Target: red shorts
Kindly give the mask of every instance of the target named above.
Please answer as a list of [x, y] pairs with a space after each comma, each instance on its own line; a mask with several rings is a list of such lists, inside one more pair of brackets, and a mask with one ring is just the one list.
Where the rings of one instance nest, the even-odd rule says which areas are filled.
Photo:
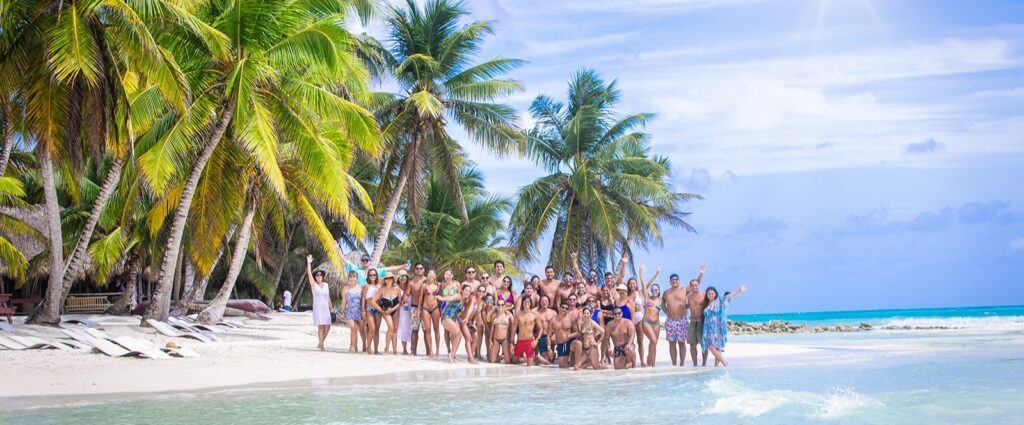
[[514, 351], [514, 356], [518, 358], [519, 357], [524, 357], [531, 359], [535, 357], [535, 351], [533, 345], [533, 339], [526, 339], [524, 340], [518, 340], [515, 346]]

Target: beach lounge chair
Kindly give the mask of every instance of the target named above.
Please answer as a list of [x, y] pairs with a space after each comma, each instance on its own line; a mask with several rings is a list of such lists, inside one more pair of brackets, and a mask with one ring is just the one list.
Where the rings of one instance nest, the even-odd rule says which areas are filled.
[[25, 345], [17, 342], [8, 338], [9, 337], [0, 336], [0, 346], [6, 349], [15, 350], [23, 350], [27, 348]]
[[8, 337], [14, 341], [25, 346], [28, 349], [58, 349], [64, 351], [72, 351], [75, 349], [58, 341], [45, 341], [38, 338], [25, 336], [18, 336], [12, 335]]
[[128, 350], [119, 345], [105, 339], [95, 338], [78, 330], [64, 329], [63, 332], [78, 342], [91, 346], [93, 351], [105, 354], [112, 357], [120, 357], [129, 356], [138, 357], [143, 355], [143, 353]]
[[12, 325], [7, 323], [4, 323], [0, 322], [0, 331], [9, 332], [14, 331], [14, 329]]
[[162, 322], [152, 319], [147, 319], [147, 323], [163, 335], [173, 337], [189, 337], [204, 342], [212, 342], [213, 339], [204, 334], [201, 334], [189, 332], [182, 332], [168, 324], [164, 322]]
[[152, 359], [163, 360], [171, 359], [171, 356], [166, 353], [155, 346], [144, 340], [131, 337], [119, 337], [112, 340], [114, 342], [128, 350], [141, 353], [144, 356]]
[[77, 324], [91, 328], [100, 329], [102, 330], [103, 328], [99, 323], [86, 319], [78, 318], [76, 319], [68, 319], [63, 321], [62, 324]]
[[[175, 327], [186, 331], [198, 333], [207, 333], [203, 331], [215, 333], [220, 333], [227, 332], [227, 328], [216, 325], [204, 325], [195, 323], [191, 323], [174, 317], [168, 317], [168, 323]], [[219, 340], [214, 335], [206, 334], [215, 340]]]
[[66, 338], [60, 341], [60, 342], [77, 350], [90, 350], [94, 347], [92, 345], [86, 344], [77, 340]]
[[197, 352], [187, 347], [173, 346], [175, 347], [168, 347], [159, 347], [160, 350], [172, 356], [177, 357], [192, 358], [196, 358], [200, 357]]

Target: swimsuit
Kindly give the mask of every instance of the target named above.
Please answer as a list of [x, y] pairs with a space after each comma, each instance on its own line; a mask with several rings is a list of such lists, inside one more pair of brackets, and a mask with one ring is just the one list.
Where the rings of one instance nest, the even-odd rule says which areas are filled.
[[385, 298], [383, 297], [379, 298], [378, 303], [383, 310], [387, 310], [397, 305], [398, 305], [398, 297], [397, 296], [390, 298]]
[[543, 335], [539, 338], [538, 343], [537, 352], [542, 354], [548, 351], [548, 340], [547, 335]]
[[344, 313], [345, 320], [362, 320], [361, 306], [362, 296], [361, 289], [356, 291], [350, 291], [346, 292], [346, 307]]
[[650, 320], [644, 319], [643, 318], [642, 323], [645, 323], [651, 326], [652, 327], [656, 327], [660, 326], [660, 321], [656, 319], [654, 320]]
[[615, 346], [614, 349], [614, 357], [621, 357], [625, 356], [626, 352], [625, 349], [626, 345], [621, 345], [619, 346]]
[[[379, 287], [371, 286], [367, 286], [367, 292], [366, 299], [369, 300], [373, 298], [379, 290]], [[370, 312], [370, 313], [375, 315], [380, 313], [379, 311], [369, 305], [366, 307], [366, 311]]]
[[573, 338], [561, 343], [556, 345], [555, 351], [558, 357], [568, 357], [570, 353], [571, 344], [577, 339]]
[[453, 321], [458, 321], [457, 317], [461, 309], [461, 301], [454, 301], [446, 303], [442, 310], [442, 318]]
[[535, 356], [534, 348], [532, 344], [534, 339], [521, 339], [516, 342], [514, 353], [514, 357], [525, 357], [532, 360]]
[[668, 342], [684, 342], [687, 338], [687, 329], [689, 324], [685, 316], [677, 319], [668, 318], [665, 322], [666, 338]]

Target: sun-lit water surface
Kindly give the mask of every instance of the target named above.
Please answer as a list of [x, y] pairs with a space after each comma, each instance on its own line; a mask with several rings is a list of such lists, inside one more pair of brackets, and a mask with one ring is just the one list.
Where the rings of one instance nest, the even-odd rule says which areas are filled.
[[542, 421], [548, 423], [591, 422], [600, 417], [600, 423], [875, 423], [1024, 423], [1024, 330], [958, 330], [925, 332], [885, 332], [736, 337], [731, 341], [802, 345], [820, 349], [800, 357], [738, 358], [728, 370], [677, 368], [666, 365], [654, 369], [580, 373], [538, 368], [526, 371], [523, 367], [431, 373], [406, 373], [359, 379], [306, 381], [284, 384], [158, 395], [11, 399], [0, 401], [0, 423], [21, 424], [58, 423], [95, 424], [126, 423], [180, 424], [220, 422], [270, 423], [518, 423]]

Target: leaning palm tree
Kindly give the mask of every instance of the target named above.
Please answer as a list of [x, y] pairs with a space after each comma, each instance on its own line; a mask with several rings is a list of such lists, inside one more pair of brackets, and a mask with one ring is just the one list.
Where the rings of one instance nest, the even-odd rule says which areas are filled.
[[667, 223], [693, 231], [683, 219], [687, 214], [678, 210], [680, 203], [699, 196], [674, 192], [670, 180], [670, 164], [666, 158], [651, 156], [647, 145], [648, 135], [639, 130], [651, 118], [651, 114], [636, 114], [618, 118], [613, 110], [620, 96], [615, 83], [605, 84], [591, 69], [576, 73], [569, 85], [567, 104], [563, 104], [543, 95], [536, 98], [529, 109], [537, 124], [527, 135], [527, 154], [549, 174], [518, 190], [518, 202], [510, 220], [510, 244], [519, 256], [537, 255], [539, 241], [553, 228], [548, 264], [566, 270], [571, 253], [579, 252], [580, 260], [588, 270], [606, 270], [608, 261], [615, 252], [628, 252], [630, 244], [661, 244], [661, 223]]
[[[279, 148], [275, 127], [296, 126], [298, 131], [310, 133], [323, 122], [334, 124], [358, 148], [376, 151], [379, 137], [375, 121], [368, 111], [331, 89], [358, 93], [368, 74], [353, 52], [358, 42], [344, 27], [346, 13], [358, 2], [333, 1], [238, 0], [230, 3], [212, 2], [203, 4], [195, 13], [228, 40], [223, 51], [205, 49], [203, 55], [194, 54], [199, 43], [183, 38], [171, 49], [185, 73], [196, 76], [190, 83], [196, 95], [189, 116], [180, 118], [168, 131], [162, 142], [139, 158], [143, 171], [155, 192], [164, 192], [176, 175], [182, 175], [182, 185], [170, 227], [151, 303], [143, 319], [166, 319], [170, 305], [170, 297], [185, 229], [200, 178], [223, 138], [238, 141], [260, 170], [266, 184], [281, 200], [287, 197], [284, 178], [278, 162]], [[299, 111], [315, 112], [318, 121], [305, 120]], [[194, 154], [190, 169], [181, 169], [178, 164]], [[314, 143], [330, 143], [336, 139], [315, 138]], [[331, 258], [340, 268], [340, 258], [335, 254]]]
[[459, 22], [470, 14], [461, 2], [449, 0], [430, 0], [421, 8], [412, 0], [407, 0], [406, 8], [392, 7], [388, 19], [391, 37], [390, 50], [382, 53], [402, 91], [381, 106], [378, 113], [384, 123], [382, 129], [390, 155], [385, 162], [385, 178], [379, 186], [378, 205], [383, 204], [377, 236], [374, 241], [371, 264], [378, 264], [390, 235], [391, 225], [405, 191], [408, 195], [408, 206], [414, 220], [418, 218], [424, 190], [422, 179], [429, 169], [445, 180], [456, 205], [457, 216], [464, 221], [470, 218], [460, 188], [460, 165], [454, 153], [458, 145], [449, 135], [447, 126], [449, 121], [462, 125], [471, 139], [499, 155], [520, 150], [522, 137], [517, 128], [517, 117], [512, 107], [495, 101], [523, 88], [513, 80], [496, 78], [523, 64], [522, 60], [499, 57], [479, 63], [473, 62], [486, 36], [494, 33], [490, 22], [475, 21], [464, 24]]
[[416, 222], [407, 217], [403, 231], [406, 237], [399, 245], [385, 254], [387, 258], [396, 261], [410, 258], [423, 261], [431, 267], [441, 269], [449, 267], [458, 270], [471, 266], [480, 268], [492, 265], [495, 260], [502, 259], [513, 273], [515, 261], [511, 250], [504, 245], [505, 217], [513, 207], [510, 199], [490, 194], [485, 190], [483, 176], [472, 164], [466, 164], [462, 170], [460, 182], [469, 217], [466, 221], [461, 220], [459, 209], [443, 177], [432, 173], [428, 178], [426, 195], [420, 219]]
[[[155, 84], [160, 92], [180, 110], [184, 108], [188, 94], [184, 80], [173, 61], [154, 40], [148, 26], [155, 20], [186, 22], [190, 16], [177, 7], [160, 2], [137, 8], [124, 2], [47, 0], [27, 0], [16, 2], [4, 2], [0, 20], [0, 89], [6, 101], [22, 102], [25, 121], [23, 138], [34, 141], [44, 190], [50, 258], [47, 294], [42, 303], [27, 321], [34, 323], [56, 324], [65, 294], [81, 268], [96, 220], [123, 166], [128, 111], [124, 82], [129, 65], [137, 77]], [[64, 257], [60, 213], [54, 178], [54, 162], [79, 171], [82, 167], [81, 154], [83, 150], [91, 152], [109, 152], [114, 163], [92, 208], [85, 226], [66, 261]]]

